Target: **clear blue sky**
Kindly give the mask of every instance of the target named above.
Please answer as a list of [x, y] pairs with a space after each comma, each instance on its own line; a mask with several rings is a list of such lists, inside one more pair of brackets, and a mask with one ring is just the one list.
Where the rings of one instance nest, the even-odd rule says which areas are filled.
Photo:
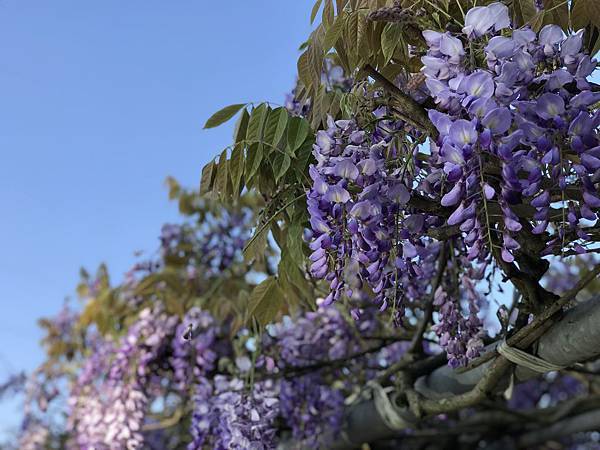
[[[187, 186], [197, 186], [202, 166], [230, 142], [232, 125], [207, 132], [201, 126], [211, 113], [227, 104], [243, 101], [271, 100], [280, 103], [294, 83], [297, 48], [309, 33], [310, 0], [205, 1], [126, 0], [79, 1], [51, 0], [5, 0], [0, 3], [0, 252], [0, 381], [12, 370], [32, 369], [42, 360], [36, 318], [57, 312], [66, 296], [72, 297], [80, 265], [93, 269], [105, 261], [117, 279], [134, 262], [134, 250], [154, 250], [162, 222], [177, 220], [176, 207], [168, 202], [163, 179], [171, 174]], [[18, 422], [15, 403], [0, 405], [0, 433]]]

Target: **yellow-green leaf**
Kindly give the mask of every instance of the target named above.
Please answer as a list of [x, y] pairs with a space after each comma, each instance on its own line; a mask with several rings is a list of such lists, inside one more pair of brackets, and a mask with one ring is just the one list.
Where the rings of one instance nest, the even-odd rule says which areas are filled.
[[243, 251], [244, 257], [245, 262], [249, 263], [253, 261], [261, 261], [264, 257], [266, 249], [268, 233], [269, 227], [264, 227], [259, 224], [253, 236], [246, 244]]
[[321, 5], [322, 1], [323, 0], [317, 0], [314, 5], [311, 11], [310, 20], [311, 25], [314, 21]]
[[249, 299], [248, 310], [249, 317], [255, 318], [260, 325], [264, 327], [274, 320], [283, 305], [283, 296], [276, 277], [268, 277], [253, 289]]

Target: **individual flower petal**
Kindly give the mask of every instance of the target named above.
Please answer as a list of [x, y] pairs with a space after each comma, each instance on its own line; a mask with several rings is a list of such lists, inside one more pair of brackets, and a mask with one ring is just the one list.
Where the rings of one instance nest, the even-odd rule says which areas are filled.
[[501, 253], [502, 260], [508, 263], [510, 263], [514, 262], [514, 256], [510, 253], [508, 249], [504, 248], [502, 248]]
[[405, 205], [410, 199], [410, 194], [408, 190], [404, 184], [400, 183], [396, 183], [395, 185], [391, 187], [388, 191], [388, 196], [397, 203], [401, 205]]
[[462, 183], [460, 182], [455, 184], [453, 188], [442, 197], [441, 202], [442, 206], [452, 206], [456, 204], [461, 200], [462, 196]]
[[365, 200], [356, 203], [351, 209], [350, 213], [352, 216], [360, 218], [361, 220], [365, 220], [370, 217], [378, 214], [382, 211], [378, 206], [367, 200]]
[[467, 94], [469, 99], [486, 98], [492, 97], [494, 93], [494, 82], [490, 73], [480, 70], [479, 70], [464, 78], [461, 82], [458, 88], [458, 92]]
[[474, 122], [468, 121], [463, 119], [459, 119], [452, 124], [450, 128], [449, 133], [450, 138], [454, 144], [460, 147], [463, 147], [470, 144], [474, 144], [477, 140], [477, 136], [476, 126]]
[[484, 195], [487, 200], [492, 200], [495, 195], [495, 189], [487, 183], [484, 183], [483, 189]]
[[547, 55], [551, 55], [555, 46], [564, 39], [564, 34], [562, 30], [558, 25], [551, 24], [543, 27], [539, 34], [539, 43], [544, 47], [544, 51]]
[[600, 168], [600, 159], [588, 153], [585, 153], [581, 155], [581, 162], [587, 169], [592, 171]]
[[355, 164], [348, 158], [343, 160], [336, 163], [334, 167], [334, 174], [339, 177], [340, 177], [355, 181], [359, 174], [359, 171]]
[[531, 201], [531, 206], [533, 206], [537, 208], [541, 208], [546, 207], [550, 205], [550, 194], [548, 191], [544, 191], [543, 193], [539, 195]]
[[522, 225], [517, 221], [513, 219], [508, 217], [504, 217], [504, 223], [507, 229], [511, 231], [516, 232], [520, 231], [522, 229]]
[[328, 201], [336, 203], [347, 203], [350, 199], [350, 195], [347, 190], [342, 187], [338, 185], [333, 185], [335, 186], [330, 186], [324, 197]]
[[464, 49], [461, 41], [457, 38], [452, 36], [448, 33], [444, 33], [441, 37], [440, 44], [440, 52], [445, 55], [449, 57], [450, 62], [457, 64], [460, 62], [460, 57], [464, 55]]
[[471, 38], [477, 38], [486, 34], [492, 30], [498, 31], [509, 26], [510, 22], [508, 12], [508, 8], [504, 5], [500, 3], [494, 3], [486, 7], [475, 7], [470, 9], [465, 16], [465, 26], [462, 31]]
[[434, 109], [430, 109], [428, 113], [430, 119], [441, 135], [444, 136], [448, 134], [452, 121], [448, 115], [439, 112]]
[[448, 225], [452, 226], [462, 222], [464, 219], [464, 214], [465, 208], [463, 203], [461, 203], [457, 208], [449, 217], [447, 221]]
[[563, 60], [564, 64], [569, 65], [577, 62], [576, 56], [580, 53], [582, 46], [582, 42], [584, 30], [580, 28], [576, 33], [571, 35], [566, 39], [562, 42], [560, 55]]
[[486, 53], [488, 53], [488, 57], [494, 57], [495, 59], [502, 58], [507, 58], [512, 56], [517, 49], [517, 45], [513, 39], [500, 36], [494, 36], [489, 42], [485, 49]]
[[593, 208], [600, 208], [600, 198], [599, 198], [595, 195], [589, 192], [584, 190], [583, 195], [583, 199], [585, 203], [589, 206]]
[[559, 95], [548, 93], [546, 93], [538, 98], [537, 104], [538, 108], [536, 110], [538, 116], [544, 119], [550, 119], [555, 117], [564, 113], [565, 107], [564, 100]]
[[328, 135], [326, 131], [318, 130], [316, 137], [316, 145], [318, 146], [320, 153], [324, 155], [328, 155], [331, 151], [332, 145], [334, 144], [334, 140]]
[[490, 130], [494, 134], [504, 134], [510, 128], [512, 121], [512, 114], [508, 108], [496, 108], [489, 112], [482, 120], [482, 124]]

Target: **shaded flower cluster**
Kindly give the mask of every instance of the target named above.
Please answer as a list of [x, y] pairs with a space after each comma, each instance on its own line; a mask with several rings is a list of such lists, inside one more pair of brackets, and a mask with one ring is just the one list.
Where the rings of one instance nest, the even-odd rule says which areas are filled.
[[[432, 249], [426, 247], [427, 241], [423, 234], [429, 225], [427, 215], [406, 213], [406, 207], [410, 199], [410, 178], [402, 167], [388, 165], [387, 160], [401, 157], [399, 153], [409, 151], [405, 148], [397, 148], [391, 142], [394, 124], [381, 123], [372, 135], [358, 129], [355, 122], [347, 120], [329, 121], [329, 129], [318, 131], [313, 153], [318, 163], [309, 170], [313, 183], [307, 201], [311, 227], [311, 274], [317, 278], [324, 278], [330, 283], [331, 291], [324, 301], [326, 305], [345, 297], [352, 299], [360, 298], [361, 290], [368, 287], [375, 295], [374, 301], [384, 311], [391, 302], [395, 312], [402, 316], [404, 293], [401, 282], [406, 278], [423, 277], [423, 271], [417, 262], [431, 253]], [[375, 116], [385, 114], [377, 111]]]

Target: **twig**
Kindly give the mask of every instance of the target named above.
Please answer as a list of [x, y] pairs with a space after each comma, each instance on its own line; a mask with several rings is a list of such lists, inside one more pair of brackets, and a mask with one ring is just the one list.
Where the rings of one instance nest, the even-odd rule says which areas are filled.
[[419, 353], [422, 352], [422, 346], [424, 334], [431, 319], [433, 314], [433, 307], [435, 292], [441, 284], [448, 260], [448, 256], [445, 242], [442, 242], [440, 252], [438, 259], [438, 271], [434, 280], [431, 286], [431, 292], [427, 301], [423, 317], [419, 324], [411, 342], [409, 352], [413, 353], [418, 351]]

